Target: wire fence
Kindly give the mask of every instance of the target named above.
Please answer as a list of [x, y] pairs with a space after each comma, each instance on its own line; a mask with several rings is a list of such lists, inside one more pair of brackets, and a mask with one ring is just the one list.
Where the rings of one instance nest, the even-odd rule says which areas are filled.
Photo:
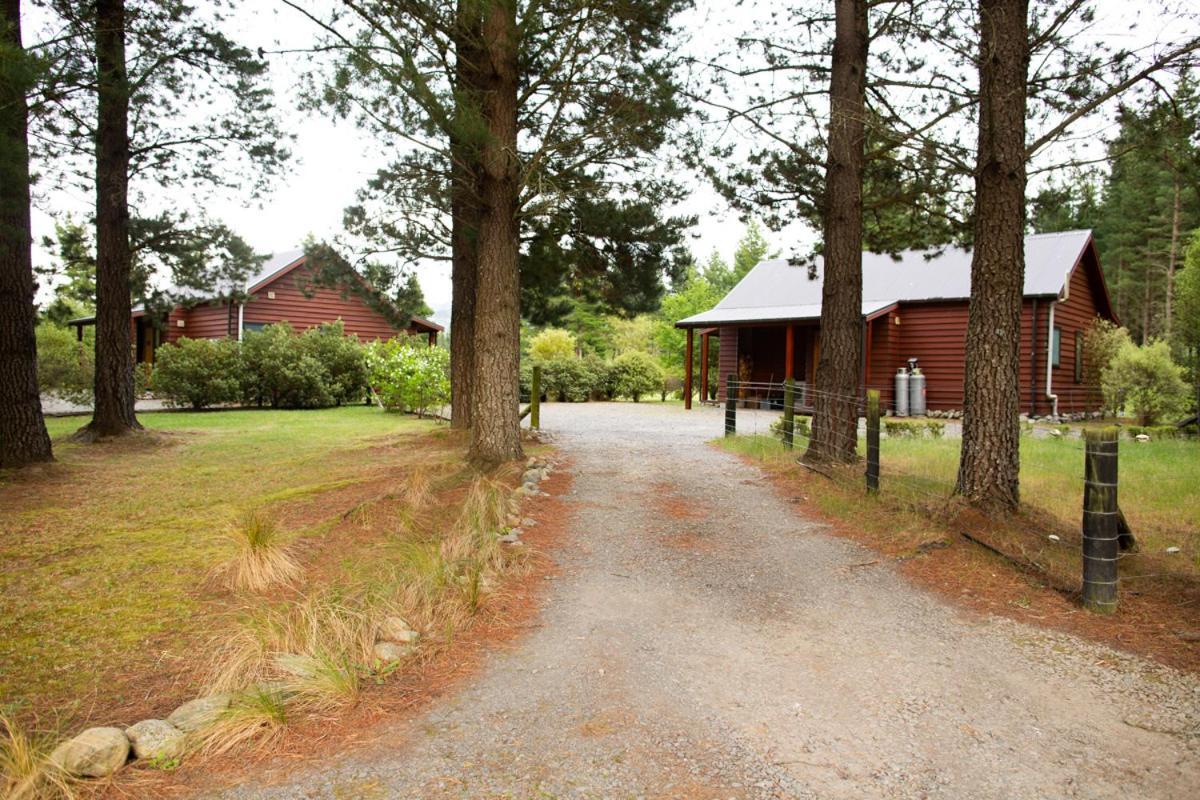
[[[843, 491], [868, 493], [867, 463], [861, 459], [868, 444], [867, 395], [823, 391], [808, 385], [794, 384], [790, 415], [786, 406], [787, 384], [780, 382], [726, 380], [720, 398], [725, 409], [726, 434], [743, 437], [742, 452], [762, 458], [790, 458], [808, 470], [819, 474]], [[898, 508], [936, 517], [953, 510], [962, 439], [956, 429], [948, 435], [945, 421], [935, 419], [883, 417], [880, 423], [876, 485], [882, 501]], [[1059, 578], [1058, 588], [1080, 587], [1085, 531], [1065, 524], [1029, 530], [1018, 540], [1009, 539], [1003, 544], [992, 544], [965, 531], [963, 535], [1009, 559]], [[820, 432], [823, 447], [858, 454], [859, 460], [851, 465], [834, 465], [810, 458], [814, 441], [812, 418], [816, 404], [824, 401], [853, 407], [857, 421], [854, 425]], [[1158, 563], [1141, 565], [1138, 551], [1123, 549], [1111, 556], [1118, 563], [1130, 562], [1118, 570], [1120, 582], [1157, 578], [1196, 579], [1196, 571], [1163, 571]], [[1077, 486], [1083, 487], [1088, 442], [1057, 429], [1045, 429], [1045, 436], [1056, 441], [1052, 447], [1078, 454]], [[1124, 524], [1113, 485], [1112, 510]], [[1064, 508], [1040, 509], [1062, 521]], [[790, 453], [787, 441], [787, 418], [792, 420]], [[1074, 505], [1077, 520], [1083, 516], [1083, 506]], [[1020, 434], [1031, 435], [1034, 429], [1026, 424]]]

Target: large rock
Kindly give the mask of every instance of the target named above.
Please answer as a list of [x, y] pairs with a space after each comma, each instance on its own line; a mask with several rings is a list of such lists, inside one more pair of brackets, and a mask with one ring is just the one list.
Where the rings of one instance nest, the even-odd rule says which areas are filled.
[[402, 660], [412, 654], [414, 649], [411, 645], [401, 644], [393, 642], [383, 641], [377, 643], [373, 649], [374, 656], [379, 662], [390, 663]]
[[104, 777], [113, 773], [127, 761], [130, 750], [130, 742], [122, 730], [114, 727], [98, 727], [85, 730], [74, 738], [60, 744], [50, 755], [51, 762], [68, 774], [79, 777]]
[[166, 721], [183, 732], [190, 733], [198, 730], [216, 721], [229, 707], [233, 697], [229, 694], [217, 694], [195, 699], [180, 706], [168, 716]]
[[140, 759], [154, 759], [167, 760], [176, 758], [182, 755], [186, 737], [183, 732], [168, 722], [156, 719], [148, 719], [137, 723], [125, 730], [125, 735], [130, 741], [134, 755]]
[[420, 634], [412, 628], [403, 618], [396, 616], [388, 616], [382, 621], [377, 638], [381, 641], [393, 642], [403, 644], [413, 644], [420, 638]]

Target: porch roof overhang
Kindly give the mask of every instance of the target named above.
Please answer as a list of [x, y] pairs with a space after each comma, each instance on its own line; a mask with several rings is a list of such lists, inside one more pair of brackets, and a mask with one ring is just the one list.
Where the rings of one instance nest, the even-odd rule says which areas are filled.
[[[752, 325], [788, 322], [819, 321], [821, 313], [821, 303], [795, 305], [761, 306], [734, 308], [716, 308], [682, 319], [674, 325], [678, 328], [701, 328], [737, 325]], [[865, 319], [870, 319], [895, 307], [899, 301], [893, 299], [884, 300], [867, 300], [862, 303], [862, 314]]]

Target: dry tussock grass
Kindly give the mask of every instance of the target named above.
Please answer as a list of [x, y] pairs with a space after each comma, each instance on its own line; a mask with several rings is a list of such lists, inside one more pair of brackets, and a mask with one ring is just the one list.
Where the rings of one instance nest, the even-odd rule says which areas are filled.
[[247, 513], [229, 529], [229, 535], [237, 547], [236, 555], [221, 568], [228, 576], [231, 589], [260, 592], [275, 586], [294, 584], [303, 574], [303, 570], [287, 545], [280, 541], [280, 530], [278, 524], [262, 510], [254, 510]]
[[21, 726], [10, 713], [0, 709], [0, 796], [13, 800], [73, 800], [76, 796], [71, 778], [49, 761], [49, 755], [55, 743], [54, 736], [33, 734]]
[[191, 736], [189, 744], [191, 751], [206, 756], [220, 755], [253, 744], [256, 749], [266, 749], [283, 734], [288, 720], [287, 700], [284, 690], [272, 687], [254, 687], [238, 693], [227, 710], [217, 719]]

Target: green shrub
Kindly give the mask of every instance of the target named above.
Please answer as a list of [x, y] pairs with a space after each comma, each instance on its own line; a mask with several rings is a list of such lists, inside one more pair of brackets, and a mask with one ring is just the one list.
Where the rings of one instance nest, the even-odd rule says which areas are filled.
[[595, 355], [589, 354], [583, 358], [583, 362], [590, 375], [591, 384], [590, 399], [603, 400], [612, 400], [616, 395], [616, 388], [614, 366], [611, 362], [607, 362]]
[[390, 410], [409, 411], [422, 416], [447, 404], [450, 400], [449, 353], [444, 348], [430, 347], [412, 338], [398, 338], [373, 344], [367, 348], [366, 364], [369, 382], [384, 407]]
[[1183, 378], [1183, 369], [1173, 362], [1169, 347], [1165, 341], [1155, 341], [1139, 347], [1127, 341], [1123, 343], [1115, 356], [1102, 373], [1101, 383], [1107, 409], [1124, 409], [1137, 415], [1140, 425], [1150, 426], [1160, 421], [1185, 413], [1190, 401], [1189, 390]]
[[563, 329], [553, 328], [548, 328], [535, 335], [530, 343], [529, 354], [535, 362], [545, 362], [571, 358], [576, 355], [576, 339], [573, 333]]
[[943, 438], [945, 430], [945, 423], [937, 420], [927, 420], [925, 425], [931, 437], [935, 439], [939, 439]]
[[888, 438], [911, 437], [915, 435], [915, 429], [912, 423], [895, 419], [886, 418], [881, 421]]
[[320, 363], [328, 373], [328, 388], [337, 404], [359, 401], [363, 397], [367, 384], [367, 377], [364, 348], [354, 336], [346, 336], [342, 320], [331, 323], [326, 323], [305, 331], [299, 338], [299, 345], [302, 351]]
[[157, 350], [153, 379], [156, 394], [172, 406], [185, 406], [197, 410], [214, 405], [235, 402], [241, 397], [242, 377], [242, 363], [237, 342], [226, 339], [213, 340], [184, 338], [175, 344], [165, 344]]
[[78, 342], [72, 329], [43, 322], [36, 327], [37, 366], [40, 391], [76, 404], [91, 404], [92, 398], [94, 371], [94, 349], [92, 343], [92, 332], [89, 330], [84, 342]]
[[266, 326], [262, 331], [250, 331], [245, 334], [241, 347], [244, 365], [242, 393], [245, 402], [261, 405], [268, 404], [276, 408], [304, 408], [333, 406], [336, 402], [331, 377], [327, 368], [305, 349], [289, 324], [285, 322]]
[[642, 351], [630, 351], [616, 358], [613, 364], [613, 382], [617, 394], [631, 399], [635, 402], [639, 402], [641, 396], [660, 390], [664, 373], [652, 356]]
[[595, 374], [587, 361], [572, 356], [567, 358], [557, 358], [540, 363], [543, 369], [542, 382], [547, 399], [552, 398], [562, 402], [582, 402], [588, 400], [596, 380]]

